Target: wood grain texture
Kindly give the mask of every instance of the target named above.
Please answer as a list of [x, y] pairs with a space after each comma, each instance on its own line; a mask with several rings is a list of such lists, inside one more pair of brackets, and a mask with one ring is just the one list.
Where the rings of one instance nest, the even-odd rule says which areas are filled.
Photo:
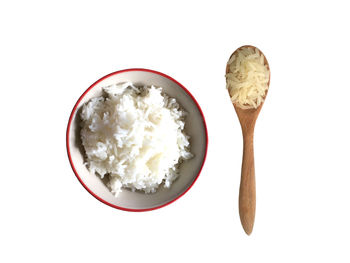
[[254, 153], [254, 129], [256, 120], [260, 111], [262, 105], [260, 105], [258, 109], [246, 109], [244, 110], [235, 105], [235, 109], [237, 114], [241, 125], [243, 137], [243, 153], [241, 173], [241, 179], [239, 195], [239, 212], [242, 225], [245, 232], [249, 235], [251, 234], [253, 229], [255, 217], [256, 203], [256, 193], [255, 176]]
[[[254, 153], [254, 130], [256, 121], [263, 105], [262, 102], [257, 109], [243, 109], [238, 106], [234, 105], [235, 110], [239, 119], [241, 126], [243, 138], [243, 153], [241, 173], [241, 179], [239, 195], [239, 210], [240, 218], [243, 228], [247, 235], [251, 234], [254, 226], [256, 206], [256, 191], [255, 176]], [[257, 48], [252, 46], [242, 46], [234, 52], [231, 56], [238, 50], [242, 48], [248, 47]], [[264, 57], [265, 63], [270, 70], [269, 65], [267, 61], [265, 55]], [[228, 64], [226, 67], [226, 74], [229, 70]], [[269, 78], [268, 87], [270, 83], [270, 76]], [[266, 91], [265, 97], [266, 99], [267, 92]], [[261, 54], [263, 53], [258, 49]]]

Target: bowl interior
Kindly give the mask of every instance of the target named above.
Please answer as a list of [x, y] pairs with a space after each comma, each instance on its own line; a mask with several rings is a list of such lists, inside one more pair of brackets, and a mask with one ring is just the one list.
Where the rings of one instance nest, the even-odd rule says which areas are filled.
[[[158, 73], [140, 70], [130, 70], [132, 71], [117, 72], [102, 79], [96, 83], [84, 94], [72, 113], [72, 117], [70, 126], [68, 130], [68, 150], [70, 155], [71, 163], [74, 168], [77, 175], [88, 190], [102, 201], [106, 202], [118, 208], [136, 210], [142, 210], [153, 209], [164, 205], [174, 200], [185, 192], [191, 186], [198, 176], [204, 161], [207, 147], [207, 137], [205, 123], [202, 117], [201, 113], [196, 104], [190, 96], [181, 86], [169, 78]], [[166, 94], [176, 99], [183, 109], [188, 113], [185, 124], [185, 131], [190, 137], [191, 151], [195, 156], [191, 159], [183, 162], [180, 166], [179, 171], [180, 175], [170, 188], [166, 188], [160, 187], [155, 194], [146, 194], [142, 192], [135, 192], [125, 189], [116, 197], [111, 193], [99, 176], [90, 172], [84, 164], [84, 150], [81, 144], [80, 136], [79, 113], [82, 105], [92, 98], [102, 95], [102, 87], [115, 83], [126, 82], [128, 81], [138, 85], [150, 85], [161, 86]]]

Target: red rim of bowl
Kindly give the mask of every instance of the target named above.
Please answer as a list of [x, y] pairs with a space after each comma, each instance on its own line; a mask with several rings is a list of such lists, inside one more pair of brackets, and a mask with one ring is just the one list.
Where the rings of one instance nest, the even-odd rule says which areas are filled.
[[[114, 72], [107, 75], [101, 78], [91, 85], [80, 97], [76, 103], [70, 115], [67, 128], [66, 135], [66, 144], [69, 161], [74, 173], [79, 181], [86, 190], [94, 197], [101, 202], [105, 204], [114, 208], [126, 211], [135, 212], [140, 212], [149, 211], [161, 208], [166, 206], [172, 203], [177, 200], [190, 190], [198, 178], [201, 172], [205, 162], [207, 154], [208, 144], [208, 133], [205, 119], [202, 111], [198, 103], [191, 93], [180, 83], [171, 77], [163, 73], [156, 71], [148, 69], [140, 68], [132, 68]], [[109, 77], [113, 75], [119, 74], [124, 72], [128, 72], [130, 71], [142, 71], [157, 74], [166, 78], [174, 82], [182, 88], [190, 97], [195, 103], [201, 115], [205, 129], [206, 143], [205, 151], [203, 159], [202, 164], [197, 175], [194, 180], [191, 184], [185, 191], [175, 198], [161, 205], [155, 207], [143, 209], [134, 209], [122, 207], [113, 204], [108, 202], [97, 195], [85, 185], [76, 170], [71, 157], [69, 142], [70, 129], [73, 117], [75, 114], [78, 106], [80, 102], [89, 91], [96, 85], [100, 82]]]

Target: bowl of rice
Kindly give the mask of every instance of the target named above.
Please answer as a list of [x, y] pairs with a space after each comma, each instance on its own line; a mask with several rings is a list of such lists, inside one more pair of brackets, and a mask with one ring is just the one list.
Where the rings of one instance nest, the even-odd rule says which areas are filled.
[[74, 173], [79, 181], [90, 194], [103, 203], [115, 208], [127, 211], [148, 211], [163, 207], [175, 201], [187, 192], [197, 180], [205, 161], [208, 144], [208, 135], [204, 116], [198, 103], [186, 88], [174, 79], [162, 73], [146, 69], [126, 69], [109, 74], [103, 77], [90, 86], [81, 96], [76, 103], [69, 118], [66, 136], [67, 151], [69, 160]]

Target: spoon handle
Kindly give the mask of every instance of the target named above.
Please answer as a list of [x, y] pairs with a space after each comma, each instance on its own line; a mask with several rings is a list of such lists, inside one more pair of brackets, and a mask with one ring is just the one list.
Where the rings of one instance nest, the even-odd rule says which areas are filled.
[[253, 229], [255, 216], [256, 202], [255, 176], [254, 156], [253, 139], [253, 132], [244, 136], [244, 144], [242, 165], [241, 176], [241, 181], [239, 195], [239, 212], [242, 225], [247, 235], [250, 235]]

